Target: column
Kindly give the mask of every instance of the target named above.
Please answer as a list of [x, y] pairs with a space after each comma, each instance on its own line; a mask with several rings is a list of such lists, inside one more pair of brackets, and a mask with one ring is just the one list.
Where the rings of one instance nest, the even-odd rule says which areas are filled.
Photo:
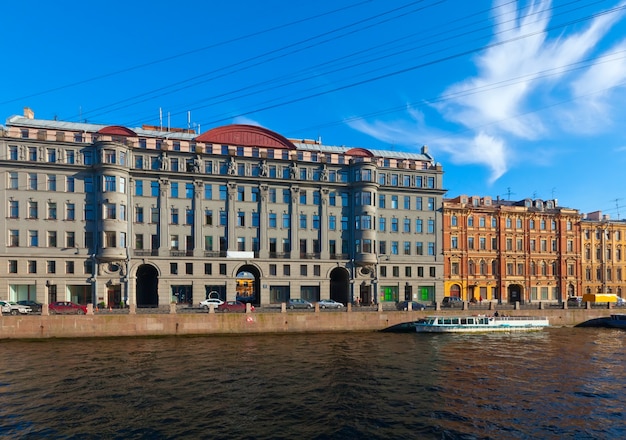
[[268, 201], [268, 193], [269, 189], [268, 185], [263, 184], [259, 186], [260, 193], [259, 214], [259, 257], [263, 259], [269, 258], [269, 244], [267, 231], [268, 227], [268, 211], [267, 207]]
[[194, 198], [192, 202], [193, 203], [194, 221], [193, 229], [194, 245], [194, 257], [202, 257], [204, 254], [204, 247], [202, 229], [203, 231], [203, 211], [201, 202], [204, 185], [202, 181], [195, 180], [194, 183]]
[[168, 256], [170, 247], [169, 238], [169, 224], [168, 220], [169, 210], [168, 202], [169, 198], [168, 194], [169, 190], [169, 179], [160, 179], [159, 184], [159, 198], [157, 202], [157, 207], [159, 210], [159, 222], [158, 226], [159, 244], [158, 256]]

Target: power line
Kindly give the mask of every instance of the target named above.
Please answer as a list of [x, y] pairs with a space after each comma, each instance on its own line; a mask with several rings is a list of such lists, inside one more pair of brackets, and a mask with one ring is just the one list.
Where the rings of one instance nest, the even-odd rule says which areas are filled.
[[326, 12], [310, 17], [308, 17], [255, 32], [199, 48], [133, 66], [105, 74], [89, 78], [28, 95], [4, 101], [0, 101], [0, 105], [3, 105], [62, 90], [126, 73], [154, 65], [173, 60], [212, 49], [223, 45], [227, 45], [239, 41], [262, 35], [280, 29], [293, 26], [307, 21], [316, 19], [347, 10], [370, 2], [372, 0], [366, 0]]
[[302, 101], [355, 87], [383, 79], [399, 75], [466, 55], [477, 53], [487, 49], [504, 45], [516, 41], [570, 25], [585, 21], [595, 17], [626, 9], [626, 5], [589, 16], [570, 21], [544, 30], [532, 32], [524, 35], [466, 50], [450, 55], [397, 70], [341, 86], [338, 86], [327, 90], [312, 94], [294, 98], [275, 104], [271, 104], [248, 111], [235, 114], [203, 123], [203, 125], [210, 125], [226, 121], [235, 117], [246, 116], [255, 113]]

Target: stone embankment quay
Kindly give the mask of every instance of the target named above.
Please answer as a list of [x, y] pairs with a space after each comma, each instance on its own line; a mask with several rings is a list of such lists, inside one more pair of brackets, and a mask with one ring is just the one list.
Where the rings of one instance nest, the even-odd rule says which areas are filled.
[[[173, 305], [166, 311], [128, 310], [122, 313], [108, 312], [96, 312], [89, 306], [87, 315], [48, 315], [46, 311], [40, 315], [0, 316], [0, 339], [36, 339], [59, 338], [113, 337], [205, 335], [262, 334], [300, 333], [309, 332], [358, 332], [377, 331], [393, 325], [435, 314], [442, 315], [467, 315], [492, 314], [496, 307], [491, 304], [480, 308], [466, 307], [462, 309], [428, 309], [424, 311], [407, 311], [387, 310], [380, 305], [376, 308], [346, 308], [338, 310], [319, 310], [317, 304], [314, 310], [286, 310], [284, 304], [282, 308], [264, 310], [260, 308], [253, 312], [241, 313], [187, 312]], [[561, 327], [573, 326], [592, 319], [607, 317], [614, 311], [610, 308], [588, 308], [545, 307], [521, 308], [517, 306], [498, 306], [497, 311], [512, 316], [547, 316], [552, 326]]]

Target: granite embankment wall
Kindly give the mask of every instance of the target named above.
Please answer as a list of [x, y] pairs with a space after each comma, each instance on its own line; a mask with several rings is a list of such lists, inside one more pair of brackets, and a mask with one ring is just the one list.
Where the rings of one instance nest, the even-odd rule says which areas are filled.
[[[160, 314], [99, 314], [55, 316], [39, 315], [17, 316], [0, 316], [0, 339], [21, 339], [156, 336], [239, 334], [325, 332], [376, 331], [400, 323], [415, 320], [432, 314], [451, 315], [476, 315], [476, 311], [428, 311], [424, 312], [390, 311], [344, 311], [297, 311], [262, 313], [182, 313]], [[607, 309], [550, 309], [548, 310], [517, 310], [507, 313], [513, 316], [547, 316], [552, 326], [572, 326], [595, 318], [608, 317], [612, 311]]]

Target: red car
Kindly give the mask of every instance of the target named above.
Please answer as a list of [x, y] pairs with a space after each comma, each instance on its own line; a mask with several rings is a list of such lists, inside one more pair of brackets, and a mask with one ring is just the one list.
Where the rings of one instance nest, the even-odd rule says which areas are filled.
[[[240, 301], [226, 301], [219, 305], [216, 310], [223, 312], [246, 312], [246, 304]], [[254, 311], [254, 306], [251, 305], [251, 311]]]
[[60, 301], [49, 304], [49, 314], [76, 314], [83, 315], [87, 313], [87, 308], [86, 306], [67, 301]]

